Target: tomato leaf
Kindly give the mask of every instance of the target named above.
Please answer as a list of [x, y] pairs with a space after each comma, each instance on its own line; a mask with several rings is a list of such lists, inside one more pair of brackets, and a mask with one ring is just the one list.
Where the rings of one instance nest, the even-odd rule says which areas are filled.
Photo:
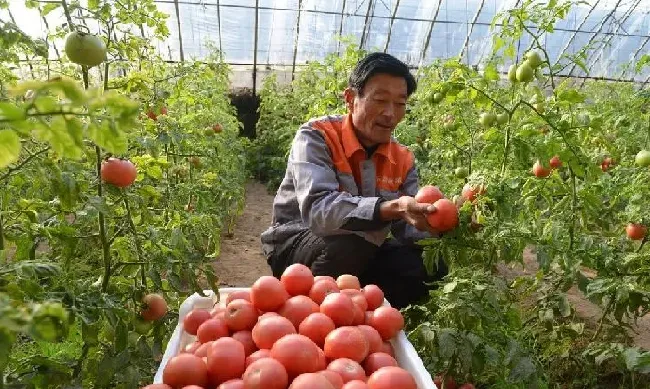
[[112, 124], [108, 121], [106, 121], [99, 124], [94, 123], [90, 123], [87, 128], [88, 137], [100, 147], [110, 152], [117, 154], [124, 154], [127, 150], [128, 145], [127, 140], [123, 133], [116, 130]]
[[5, 167], [17, 161], [19, 157], [21, 149], [21, 144], [20, 140], [18, 136], [14, 131], [10, 130], [0, 130], [0, 169]]
[[558, 98], [559, 100], [568, 102], [573, 103], [581, 103], [585, 101], [586, 100], [586, 96], [575, 89], [567, 89], [569, 90], [564, 90], [560, 92]]
[[20, 108], [13, 104], [5, 102], [0, 102], [0, 120], [6, 121], [10, 121], [23, 120], [26, 118], [26, 114], [24, 110]]

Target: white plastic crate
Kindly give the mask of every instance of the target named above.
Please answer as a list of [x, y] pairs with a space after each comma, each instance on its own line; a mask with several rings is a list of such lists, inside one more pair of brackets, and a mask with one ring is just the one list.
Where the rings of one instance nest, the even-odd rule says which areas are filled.
[[[179, 309], [179, 321], [167, 345], [163, 358], [154, 378], [154, 383], [162, 383], [163, 371], [168, 361], [179, 353], [186, 345], [190, 344], [196, 340], [195, 336], [190, 335], [184, 331], [182, 326], [183, 318], [191, 311], [196, 308], [208, 310], [211, 310], [217, 299], [213, 292], [207, 290], [203, 292], [209, 297], [203, 297], [196, 293], [187, 298], [181, 305]], [[415, 379], [419, 389], [437, 389], [430, 375], [426, 369], [413, 346], [406, 337], [404, 331], [400, 331], [396, 338], [390, 341], [394, 349], [395, 357], [399, 366], [410, 372]], [[224, 303], [229, 293], [237, 291], [247, 291], [251, 288], [219, 288], [220, 296], [220, 304]], [[389, 305], [385, 299], [384, 305]]]

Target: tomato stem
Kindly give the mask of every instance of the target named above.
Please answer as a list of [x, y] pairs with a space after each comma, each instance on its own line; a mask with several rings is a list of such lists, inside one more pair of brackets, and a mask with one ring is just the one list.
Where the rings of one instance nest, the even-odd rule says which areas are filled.
[[140, 262], [141, 278], [142, 286], [146, 289], [146, 263], [142, 261], [143, 257], [142, 250], [137, 232], [136, 227], [133, 221], [132, 216], [130, 205], [128, 200], [128, 196], [126, 194], [123, 198], [127, 214], [128, 223], [132, 231], [136, 248], [136, 252], [138, 260]]
[[577, 205], [576, 182], [576, 177], [573, 170], [570, 166], [569, 169], [571, 180], [571, 194], [572, 198], [571, 209], [572, 213], [571, 218], [571, 223], [569, 227], [569, 235], [570, 239], [569, 246], [569, 253], [571, 253], [573, 249], [574, 243], [575, 234], [576, 212]]

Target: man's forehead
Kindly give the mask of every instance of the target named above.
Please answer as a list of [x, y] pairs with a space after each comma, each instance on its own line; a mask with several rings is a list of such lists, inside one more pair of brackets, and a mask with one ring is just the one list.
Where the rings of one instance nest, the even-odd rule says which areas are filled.
[[[406, 81], [400, 77], [396, 77], [388, 75], [385, 77], [378, 77], [383, 75], [378, 75], [371, 78], [366, 84], [364, 88], [367, 93], [382, 93], [397, 94], [406, 96], [407, 88]], [[395, 82], [387, 82], [386, 78], [387, 77], [398, 79]], [[397, 81], [398, 80], [402, 82]]]

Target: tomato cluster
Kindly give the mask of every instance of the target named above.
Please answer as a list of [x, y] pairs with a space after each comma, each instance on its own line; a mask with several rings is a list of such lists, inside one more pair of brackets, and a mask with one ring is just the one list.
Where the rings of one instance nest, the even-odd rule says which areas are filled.
[[445, 198], [442, 192], [436, 186], [426, 185], [420, 189], [414, 198], [419, 203], [426, 203], [433, 204], [436, 209], [436, 212], [429, 214], [427, 217], [428, 224], [437, 231], [442, 232], [446, 232], [452, 230], [458, 226], [459, 222], [457, 207], [453, 202]]
[[213, 388], [222, 389], [251, 388], [278, 389], [386, 389], [391, 388], [416, 389], [417, 385], [410, 373], [398, 366], [390, 341], [395, 338], [404, 326], [404, 319], [398, 310], [384, 304], [384, 292], [374, 284], [361, 288], [357, 276], [343, 275], [337, 279], [327, 276], [313, 276], [309, 268], [299, 263], [287, 267], [280, 279], [269, 276], [261, 276], [249, 290], [230, 293], [225, 300], [210, 311], [198, 309], [191, 311], [183, 320], [183, 328], [188, 334], [196, 336], [196, 341], [187, 345], [181, 353], [169, 360], [163, 371], [163, 384], [148, 385], [145, 389], [180, 389]]

